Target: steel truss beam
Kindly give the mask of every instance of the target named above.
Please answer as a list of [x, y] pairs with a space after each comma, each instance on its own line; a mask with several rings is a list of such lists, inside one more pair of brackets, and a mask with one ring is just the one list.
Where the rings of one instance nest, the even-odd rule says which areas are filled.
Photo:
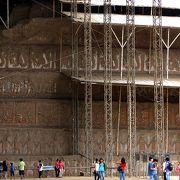
[[126, 11], [127, 37], [128, 37], [127, 44], [127, 68], [128, 66], [127, 73], [127, 94], [128, 114], [128, 154], [129, 174], [130, 176], [134, 176], [136, 175], [135, 170], [135, 168], [134, 168], [136, 164], [135, 160], [136, 146], [136, 95], [135, 76], [135, 24], [134, 20], [135, 14], [135, 0], [126, 0]]
[[113, 143], [112, 124], [112, 40], [111, 21], [111, 0], [104, 0], [104, 66], [105, 64], [104, 71], [104, 109], [105, 117], [104, 115], [105, 121], [106, 141], [106, 159], [107, 165], [111, 166], [112, 168], [113, 149]]
[[86, 79], [85, 86], [85, 124], [86, 142], [86, 148], [85, 146], [86, 152], [87, 162], [87, 166], [91, 165], [91, 163], [93, 159], [93, 145], [92, 140], [93, 142], [92, 133], [92, 85], [91, 81], [92, 77], [92, 42], [91, 15], [91, 0], [84, 0], [84, 43], [85, 61], [85, 81]]
[[154, 93], [155, 113], [155, 121], [156, 137], [156, 141], [155, 143], [157, 146], [156, 152], [158, 157], [162, 157], [162, 154], [163, 156], [165, 152], [164, 139], [164, 106], [163, 87], [163, 57], [162, 40], [161, 42], [162, 36], [162, 11], [161, 4], [162, 4], [161, 0], [153, 0], [153, 41], [154, 69], [155, 67], [154, 74]]

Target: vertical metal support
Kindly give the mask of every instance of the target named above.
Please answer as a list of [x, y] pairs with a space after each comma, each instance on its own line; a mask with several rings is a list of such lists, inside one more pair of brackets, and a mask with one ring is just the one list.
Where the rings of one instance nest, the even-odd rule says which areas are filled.
[[77, 155], [79, 152], [79, 104], [78, 91], [79, 87], [78, 89], [79, 86], [77, 82], [74, 82], [72, 83], [73, 87], [73, 155]]
[[168, 144], [169, 138], [168, 140], [169, 134], [169, 117], [167, 116], [169, 116], [168, 112], [169, 108], [168, 103], [169, 103], [168, 94], [168, 89], [167, 87], [166, 98], [166, 114], [165, 129], [165, 153], [168, 153]]
[[117, 132], [117, 142], [116, 155], [119, 156], [119, 144], [120, 146], [119, 139], [120, 129], [120, 125], [121, 111], [121, 86], [118, 88], [120, 88], [119, 91], [119, 96], [118, 111], [118, 117]]
[[91, 83], [92, 77], [92, 37], [91, 18], [91, 0], [84, 0], [84, 42], [85, 62], [85, 123], [86, 143], [86, 147], [87, 167], [89, 164], [90, 166], [93, 159], [93, 145], [92, 140], [93, 142], [92, 131], [92, 81]]
[[121, 60], [120, 63], [121, 61], [120, 66], [121, 64], [120, 68], [121, 78], [122, 81], [123, 73], [123, 65], [124, 51], [124, 44], [123, 46], [124, 42], [124, 25], [122, 28], [122, 34], [121, 45], [122, 43], [121, 50]]
[[[79, 152], [79, 107], [78, 90], [79, 89], [78, 86], [79, 86], [77, 82], [73, 82], [73, 154], [78, 154]], [[73, 8], [77, 6], [77, 1], [73, 1], [71, 5], [72, 9], [72, 73], [71, 73], [73, 77], [78, 77], [78, 32], [76, 35], [76, 24], [77, 23], [73, 22], [73, 18], [77, 15], [76, 8]]]
[[161, 0], [153, 0], [153, 38], [154, 66], [155, 67], [154, 74], [154, 93], [155, 113], [155, 122], [156, 136], [156, 140], [155, 144], [157, 145], [157, 150], [156, 148], [157, 155], [159, 158], [163, 155], [165, 151], [164, 140], [164, 104], [163, 85], [163, 57], [162, 40], [161, 42], [162, 36], [162, 15]]
[[166, 66], [167, 80], [169, 77], [169, 44], [170, 36], [169, 38], [170, 33], [170, 29], [168, 27], [168, 31], [167, 44], [167, 53]]
[[9, 20], [9, 0], [7, 0], [7, 29], [9, 29], [9, 23], [10, 25]]
[[104, 71], [104, 109], [105, 117], [104, 115], [105, 120], [106, 140], [106, 161], [108, 166], [112, 167], [113, 149], [113, 143], [112, 124], [112, 41], [111, 22], [111, 0], [104, 0], [104, 66], [105, 64]]
[[53, 18], [55, 18], [55, 8], [56, 10], [55, 5], [55, 0], [53, 0]]
[[128, 36], [127, 45], [127, 65], [128, 69], [127, 76], [127, 92], [128, 116], [128, 152], [129, 176], [135, 176], [136, 174], [135, 169], [136, 161], [135, 157], [136, 149], [136, 95], [135, 76], [135, 24], [134, 20], [135, 16], [135, 0], [126, 0], [126, 14], [127, 34], [127, 38]]

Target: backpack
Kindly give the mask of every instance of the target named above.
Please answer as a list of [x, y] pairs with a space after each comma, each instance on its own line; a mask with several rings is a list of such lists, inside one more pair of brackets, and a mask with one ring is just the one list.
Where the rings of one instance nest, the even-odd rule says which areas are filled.
[[166, 165], [167, 170], [172, 171], [173, 170], [173, 166], [171, 162], [168, 162], [167, 167]]
[[117, 169], [117, 171], [121, 172], [122, 170], [121, 165], [119, 165]]

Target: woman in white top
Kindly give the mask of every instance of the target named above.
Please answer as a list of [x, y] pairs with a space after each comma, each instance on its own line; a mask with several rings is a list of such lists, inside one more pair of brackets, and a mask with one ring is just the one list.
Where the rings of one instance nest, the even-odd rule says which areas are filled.
[[98, 173], [99, 169], [99, 160], [97, 158], [94, 165], [94, 176], [95, 180], [99, 180], [99, 171]]

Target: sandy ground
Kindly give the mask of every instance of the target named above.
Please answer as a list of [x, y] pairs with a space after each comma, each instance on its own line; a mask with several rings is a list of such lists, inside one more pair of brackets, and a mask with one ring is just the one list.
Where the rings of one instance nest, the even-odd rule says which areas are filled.
[[[47, 179], [54, 180], [61, 179], [61, 180], [65, 179], [63, 180], [94, 180], [94, 178], [92, 177], [82, 177], [78, 176], [80, 177], [70, 177], [56, 178], [41, 178], [41, 180], [49, 180]], [[126, 180], [142, 180], [140, 179], [145, 180], [149, 180], [146, 178], [142, 179], [144, 178], [136, 178], [134, 177], [130, 178], [126, 177]], [[117, 177], [111, 177], [113, 178], [109, 177], [105, 177], [105, 180], [119, 180], [119, 178]], [[171, 180], [179, 180], [178, 176], [173, 176], [172, 175]], [[33, 180], [37, 180], [40, 178], [28, 178], [26, 179]], [[18, 177], [17, 179], [19, 179]], [[160, 179], [162, 179], [161, 177]]]

